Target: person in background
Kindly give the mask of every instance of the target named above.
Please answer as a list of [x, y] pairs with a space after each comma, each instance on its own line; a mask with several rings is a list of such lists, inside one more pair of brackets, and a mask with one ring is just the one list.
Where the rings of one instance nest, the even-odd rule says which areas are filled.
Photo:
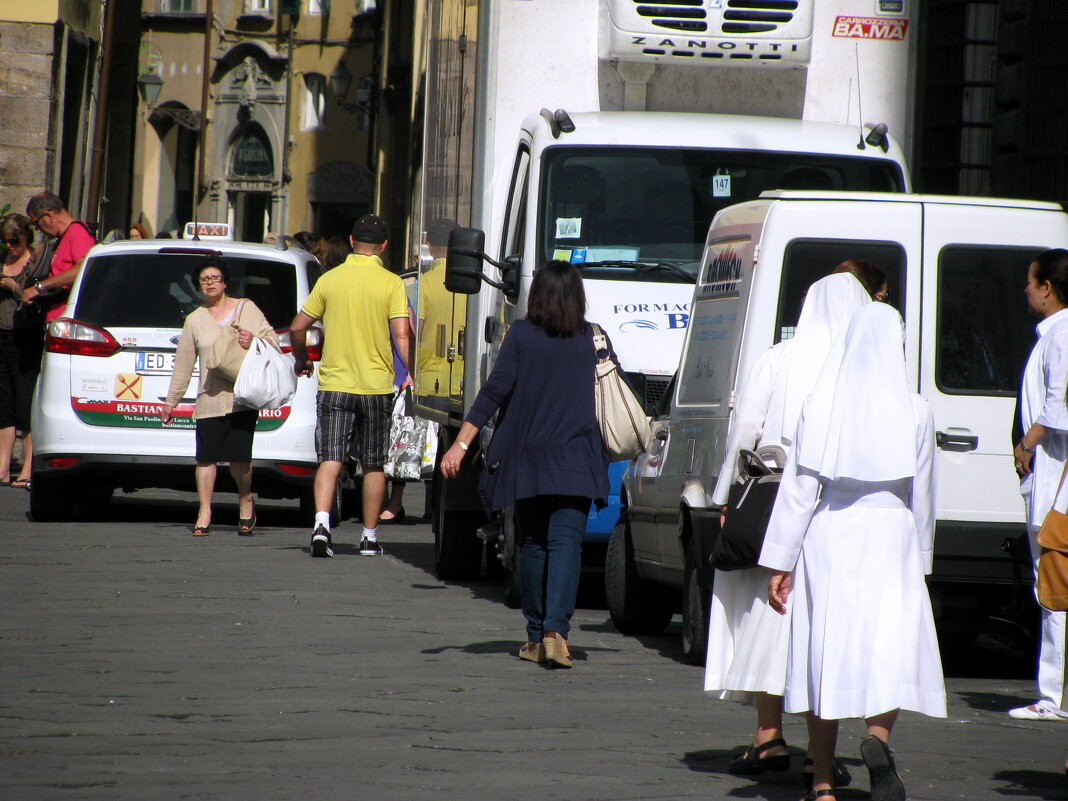
[[319, 462], [314, 481], [316, 511], [310, 547], [312, 557], [333, 557], [330, 512], [335, 489], [354, 440], [363, 472], [362, 504], [363, 526], [359, 550], [365, 557], [382, 555], [376, 529], [385, 498], [386, 481], [383, 469], [389, 437], [393, 396], [392, 333], [405, 368], [410, 370], [412, 335], [406, 294], [402, 280], [384, 266], [381, 257], [389, 242], [386, 221], [370, 213], [355, 221], [349, 241], [354, 251], [343, 264], [321, 275], [289, 328], [297, 375], [311, 374], [313, 364], [307, 359], [306, 332], [317, 319], [323, 322], [324, 347], [318, 373], [316, 448]]
[[[520, 583], [527, 638], [517, 654], [521, 659], [560, 668], [573, 667], [568, 641], [581, 567], [581, 548], [591, 501], [602, 503], [608, 492], [608, 460], [595, 411], [594, 374], [597, 358], [591, 325], [585, 320], [586, 302], [581, 276], [573, 264], [553, 260], [535, 271], [529, 294], [526, 317], [509, 327], [494, 366], [450, 448], [442, 457], [440, 468], [444, 479], [453, 479], [480, 430], [495, 412], [501, 411], [487, 455], [482, 489], [490, 513], [513, 507], [520, 541]], [[609, 342], [610, 357], [619, 364]]]
[[128, 231], [128, 238], [132, 240], [141, 240], [149, 238], [145, 228], [138, 222], [133, 222]]
[[928, 402], [910, 390], [904, 356], [904, 326], [900, 314], [887, 304], [871, 303], [859, 310], [837, 340], [801, 410], [795, 435], [758, 562], [771, 571], [767, 593], [772, 609], [791, 620], [783, 709], [789, 713], [807, 713], [814, 770], [812, 789], [805, 799], [835, 799], [834, 756], [840, 719], [863, 718], [868, 728], [859, 750], [870, 776], [872, 798], [878, 801], [906, 801], [906, 793], [887, 742], [901, 708], [934, 717], [946, 717], [946, 697], [933, 615], [925, 578], [932, 571], [935, 515], [934, 422]]
[[188, 386], [196, 359], [200, 358], [201, 368], [196, 400], [196, 480], [199, 508], [193, 536], [209, 535], [212, 521], [212, 497], [219, 462], [228, 462], [231, 475], [236, 483], [239, 497], [238, 535], [252, 536], [257, 520], [251, 486], [252, 478], [251, 457], [254, 433], [260, 410], [240, 407], [234, 404], [234, 383], [217, 370], [203, 368], [205, 358], [226, 327], [236, 327], [239, 346], [247, 350], [254, 337], [264, 338], [279, 346], [279, 339], [259, 308], [250, 300], [228, 296], [229, 272], [221, 257], [209, 256], [199, 263], [192, 276], [205, 302], [187, 316], [179, 341], [173, 374], [160, 417], [164, 424], [169, 423]]
[[[0, 485], [29, 489], [32, 472], [31, 412], [35, 385], [40, 368], [43, 348], [43, 315], [39, 306], [20, 303], [21, 292], [29, 282], [41, 253], [32, 252], [33, 228], [28, 217], [12, 212], [0, 219], [0, 236], [6, 248], [0, 285]], [[18, 434], [22, 440], [22, 462], [17, 478], [11, 481], [12, 450]]]
[[[61, 199], [51, 192], [41, 192], [31, 197], [26, 208], [26, 214], [32, 225], [47, 236], [59, 238], [50, 261], [49, 276], [22, 291], [22, 302], [31, 302], [39, 296], [46, 309], [46, 322], [60, 316], [66, 304], [67, 291], [77, 276], [85, 256], [95, 243], [95, 238], [84, 222], [76, 220], [70, 215]], [[53, 293], [46, 290], [58, 290]]]
[[[1038, 337], [1026, 364], [1020, 390], [1019, 407], [1023, 435], [1014, 449], [1015, 466], [1021, 481], [1020, 490], [1024, 500], [1030, 545], [1036, 574], [1040, 549], [1035, 538], [1052, 505], [1068, 459], [1068, 408], [1065, 403], [1068, 383], [1068, 250], [1054, 249], [1039, 254], [1029, 265], [1025, 295], [1031, 313], [1041, 319], [1036, 328]], [[1011, 709], [1009, 716], [1018, 719], [1068, 722], [1068, 660], [1066, 656], [1066, 629], [1068, 613], [1050, 611], [1040, 607], [1041, 638], [1037, 679], [1038, 698], [1031, 704]]]
[[349, 244], [343, 237], [333, 236], [328, 239], [326, 244], [327, 248], [326, 260], [322, 262], [323, 266], [328, 270], [333, 268], [344, 262], [348, 257], [351, 251]]
[[[398, 524], [403, 522], [406, 515], [403, 503], [403, 497], [406, 481], [393, 479], [391, 483], [389, 496], [379, 518], [379, 522], [383, 524]], [[409, 373], [400, 354], [396, 338], [391, 334], [393, 349], [394, 383], [395, 392], [404, 392], [406, 387], [410, 386]], [[408, 312], [409, 322], [414, 329], [415, 322], [413, 309], [409, 300], [408, 305]]]
[[873, 300], [879, 302], [889, 302], [890, 294], [886, 274], [882, 269], [872, 262], [860, 259], [850, 259], [838, 264], [831, 274], [844, 273], [849, 273], [854, 275], [866, 289]]
[[324, 266], [328, 256], [326, 242], [322, 236], [308, 231], [301, 231], [293, 235], [295, 239]]
[[[782, 698], [785, 687], [789, 620], [778, 615], [767, 603], [768, 570], [756, 567], [749, 569], [715, 572], [712, 596], [704, 689], [722, 699], [755, 704], [758, 724], [751, 746], [731, 761], [728, 768], [735, 775], [753, 775], [789, 769], [790, 759], [782, 731]], [[774, 445], [790, 451], [802, 403], [810, 392], [835, 340], [855, 312], [872, 302], [863, 285], [852, 274], [832, 274], [813, 283], [806, 293], [794, 337], [770, 348], [757, 360], [746, 383], [740, 389], [729, 430], [726, 456], [712, 497], [725, 513], [730, 488], [739, 478], [739, 450]], [[812, 777], [812, 760], [806, 759], [802, 779], [809, 784]], [[839, 766], [838, 785], [849, 783], [849, 773]]]

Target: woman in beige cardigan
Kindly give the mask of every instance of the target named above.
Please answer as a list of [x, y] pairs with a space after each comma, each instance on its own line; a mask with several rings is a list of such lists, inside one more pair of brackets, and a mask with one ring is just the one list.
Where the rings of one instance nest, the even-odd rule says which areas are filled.
[[193, 277], [205, 299], [203, 305], [187, 316], [178, 345], [175, 365], [166, 401], [160, 415], [165, 425], [170, 422], [174, 409], [187, 389], [196, 359], [200, 358], [201, 368], [195, 408], [196, 430], [196, 480], [199, 502], [199, 510], [193, 536], [210, 535], [212, 497], [218, 462], [229, 462], [231, 474], [237, 486], [239, 498], [238, 535], [251, 536], [256, 523], [255, 506], [251, 491], [251, 456], [254, 432], [259, 411], [234, 405], [233, 382], [216, 370], [204, 368], [205, 357], [219, 336], [231, 335], [227, 328], [236, 329], [238, 344], [247, 350], [254, 337], [266, 338], [277, 345], [279, 339], [259, 308], [252, 301], [230, 297], [226, 293], [230, 274], [221, 258], [212, 256], [201, 262], [193, 272]]

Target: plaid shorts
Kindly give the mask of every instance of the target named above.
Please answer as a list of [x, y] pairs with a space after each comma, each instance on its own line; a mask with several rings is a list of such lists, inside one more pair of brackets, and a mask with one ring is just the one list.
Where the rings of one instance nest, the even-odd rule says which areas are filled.
[[392, 417], [393, 394], [364, 395], [342, 392], [320, 390], [317, 395], [316, 450], [319, 461], [349, 461], [350, 446], [364, 468], [379, 468], [384, 465], [388, 447]]

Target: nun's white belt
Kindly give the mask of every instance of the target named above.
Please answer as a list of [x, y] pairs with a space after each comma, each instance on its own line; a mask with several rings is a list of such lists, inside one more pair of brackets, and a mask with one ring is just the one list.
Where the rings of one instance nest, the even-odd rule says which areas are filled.
[[[903, 497], [899, 491], [889, 490], [860, 490], [856, 491], [846, 490], [824, 486], [821, 495], [817, 511], [827, 509], [832, 511], [857, 506], [883, 508], [908, 508], [907, 496]], [[900, 486], [901, 482], [894, 482], [894, 484]]]

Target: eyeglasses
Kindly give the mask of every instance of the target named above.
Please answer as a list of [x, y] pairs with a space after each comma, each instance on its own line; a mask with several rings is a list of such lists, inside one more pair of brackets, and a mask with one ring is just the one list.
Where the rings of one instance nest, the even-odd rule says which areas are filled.
[[214, 276], [203, 276], [199, 278], [199, 283], [203, 285], [209, 285], [223, 282], [223, 277], [220, 275], [216, 275]]
[[22, 240], [19, 238], [11, 238], [3, 240], [9, 246], [16, 246], [22, 244]]

